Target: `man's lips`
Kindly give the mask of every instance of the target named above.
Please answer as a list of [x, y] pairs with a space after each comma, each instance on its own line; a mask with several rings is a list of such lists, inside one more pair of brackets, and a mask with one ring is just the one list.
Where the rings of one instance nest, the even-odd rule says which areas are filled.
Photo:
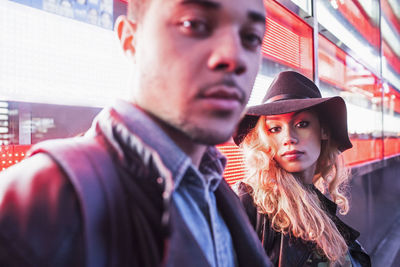
[[211, 83], [204, 86], [200, 91], [198, 95], [200, 99], [201, 98], [209, 100], [213, 100], [231, 102], [237, 103], [238, 101], [242, 105], [246, 104], [246, 95], [244, 89], [239, 86], [235, 80], [229, 77], [224, 77], [223, 79], [217, 82]]
[[241, 103], [245, 102], [244, 101], [244, 97], [242, 93], [236, 88], [235, 87], [221, 86], [216, 86], [209, 88], [201, 93], [199, 97], [205, 98], [209, 98], [232, 101], [237, 101]]

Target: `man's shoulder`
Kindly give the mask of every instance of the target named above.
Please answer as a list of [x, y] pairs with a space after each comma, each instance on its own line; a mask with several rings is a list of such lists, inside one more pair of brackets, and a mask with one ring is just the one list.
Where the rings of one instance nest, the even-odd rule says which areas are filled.
[[[80, 222], [79, 204], [73, 188], [63, 172], [50, 156], [43, 153], [39, 153], [15, 165], [0, 173], [0, 242], [6, 246], [1, 245], [0, 249], [7, 251], [10, 255], [0, 256], [0, 263], [16, 260], [23, 260], [37, 262], [46, 257], [50, 258], [56, 261], [58, 257], [65, 259], [69, 257], [62, 257], [64, 252], [68, 254], [76, 247], [81, 249]], [[75, 258], [70, 261], [79, 260]]]
[[49, 212], [54, 211], [55, 206], [59, 204], [63, 201], [66, 195], [73, 194], [73, 188], [66, 177], [64, 173], [57, 164], [53, 161], [51, 157], [44, 153], [40, 153], [30, 157], [0, 173], [0, 220], [4, 214], [19, 216], [31, 215], [25, 213], [37, 209], [44, 210], [44, 206], [48, 206]]
[[44, 153], [39, 153], [30, 157], [0, 173], [0, 201], [3, 201], [5, 191], [14, 190], [19, 194], [29, 194], [28, 190], [39, 190], [44, 187], [52, 187], [55, 185], [61, 186], [65, 181], [65, 175], [59, 167], [50, 156]]

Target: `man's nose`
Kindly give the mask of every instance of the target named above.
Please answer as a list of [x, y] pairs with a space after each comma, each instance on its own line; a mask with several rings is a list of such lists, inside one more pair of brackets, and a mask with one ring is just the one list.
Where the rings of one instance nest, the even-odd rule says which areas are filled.
[[216, 40], [212, 48], [212, 51], [208, 61], [209, 68], [215, 71], [223, 71], [233, 73], [239, 75], [245, 73], [247, 69], [246, 64], [244, 58], [245, 50], [242, 44], [240, 33], [232, 29], [227, 29], [223, 31], [215, 34], [217, 35]]

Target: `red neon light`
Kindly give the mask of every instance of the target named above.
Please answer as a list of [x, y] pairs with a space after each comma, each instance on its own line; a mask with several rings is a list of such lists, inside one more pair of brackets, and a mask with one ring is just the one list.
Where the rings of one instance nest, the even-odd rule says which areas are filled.
[[21, 161], [25, 158], [26, 152], [30, 149], [31, 145], [1, 145], [0, 148], [0, 171], [4, 170], [9, 167]]
[[382, 44], [383, 55], [386, 59], [390, 66], [398, 73], [400, 73], [400, 59], [392, 49], [387, 43], [386, 41], [383, 41]]
[[338, 87], [345, 90], [345, 72], [346, 68], [345, 65], [346, 54], [327, 39], [320, 34], [319, 39], [318, 62], [320, 79], [328, 83]]
[[[320, 79], [325, 82], [347, 91], [353, 92], [364, 95], [370, 98], [377, 96], [380, 97], [379, 86], [379, 79], [374, 74], [357, 62], [327, 39], [320, 34], [319, 39], [318, 63]], [[346, 62], [352, 61], [352, 65], [350, 67]]]
[[217, 146], [221, 153], [225, 155], [227, 158], [227, 165], [224, 173], [224, 177], [228, 184], [232, 185], [234, 184], [245, 177], [245, 171], [243, 161], [243, 155], [240, 149], [234, 144], [227, 143], [222, 145]]
[[[395, 112], [400, 114], [400, 92], [393, 88], [392, 86], [388, 85], [387, 89], [387, 92], [385, 89], [384, 98], [385, 96], [384, 103], [385, 107], [389, 109], [393, 108], [393, 109]], [[386, 151], [386, 146], [385, 149]]]
[[400, 21], [393, 12], [393, 8], [390, 5], [387, 0], [382, 0], [381, 3], [381, 9], [386, 18], [387, 18], [397, 31], [397, 33], [399, 33], [400, 35]]
[[352, 145], [353, 143], [353, 148], [344, 152], [343, 154], [345, 161], [348, 165], [352, 166], [370, 161], [382, 159], [382, 152], [381, 154], [383, 143], [382, 139], [368, 139], [364, 140], [358, 139], [351, 139]]
[[[280, 62], [284, 63], [299, 70], [301, 64], [300, 59], [300, 37], [293, 32], [281, 26], [280, 24], [269, 18], [267, 18], [266, 35], [267, 37], [264, 41], [262, 47], [262, 51], [264, 55], [269, 56]], [[281, 37], [285, 36], [285, 38]]]
[[312, 79], [313, 68], [312, 55], [312, 28], [298, 17], [274, 1], [270, 0], [264, 1], [267, 15], [266, 24], [266, 32], [262, 47], [262, 52], [265, 57], [277, 62], [285, 65], [297, 70]]
[[398, 138], [393, 137], [389, 137], [384, 139], [384, 156], [387, 157], [393, 156], [399, 154], [400, 154], [400, 139]]

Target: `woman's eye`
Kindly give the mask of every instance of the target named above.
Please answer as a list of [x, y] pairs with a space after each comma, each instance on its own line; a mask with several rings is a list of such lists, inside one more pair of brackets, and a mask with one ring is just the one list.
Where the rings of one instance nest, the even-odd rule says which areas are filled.
[[309, 124], [309, 122], [307, 121], [302, 121], [298, 123], [297, 123], [296, 127], [300, 128], [304, 128], [308, 126]]
[[268, 131], [271, 133], [276, 133], [280, 131], [280, 127], [271, 127], [273, 128], [269, 128]]
[[184, 32], [190, 35], [194, 35], [203, 36], [207, 35], [210, 31], [210, 27], [209, 26], [205, 21], [197, 19], [185, 19], [180, 22], [180, 26]]

